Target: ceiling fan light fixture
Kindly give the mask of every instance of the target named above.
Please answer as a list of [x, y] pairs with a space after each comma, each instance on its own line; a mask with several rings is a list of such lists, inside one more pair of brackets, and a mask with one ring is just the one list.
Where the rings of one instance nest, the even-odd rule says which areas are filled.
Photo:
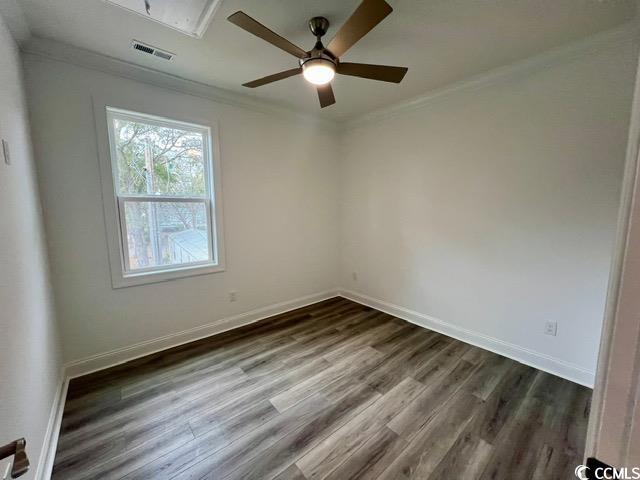
[[353, 13], [339, 29], [327, 47], [323, 46], [322, 39], [328, 30], [330, 23], [327, 18], [317, 16], [310, 19], [308, 23], [310, 31], [316, 38], [315, 46], [310, 51], [306, 51], [270, 29], [242, 11], [238, 11], [227, 17], [228, 21], [298, 59], [300, 66], [242, 84], [248, 88], [255, 88], [298, 75], [303, 74], [305, 80], [314, 85], [322, 109], [336, 103], [331, 82], [336, 74], [394, 83], [400, 83], [408, 71], [406, 67], [383, 65], [343, 62], [339, 60], [348, 50], [392, 12], [393, 8], [384, 0], [361, 0], [360, 4]]
[[335, 73], [335, 63], [325, 58], [314, 58], [304, 62], [302, 66], [304, 78], [309, 82], [315, 85], [326, 85], [333, 80]]

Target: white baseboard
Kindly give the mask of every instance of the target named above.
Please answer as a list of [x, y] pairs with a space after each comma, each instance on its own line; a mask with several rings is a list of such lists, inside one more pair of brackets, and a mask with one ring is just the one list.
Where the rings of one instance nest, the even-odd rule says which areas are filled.
[[247, 312], [218, 320], [209, 324], [182, 331], [107, 352], [91, 356], [65, 364], [65, 378], [70, 379], [127, 362], [147, 355], [171, 348], [259, 321], [274, 315], [280, 314], [334, 297], [338, 295], [336, 289], [314, 294], [252, 310]]
[[37, 480], [50, 480], [53, 467], [64, 408], [68, 385], [68, 381], [63, 371], [61, 375], [61, 379], [54, 398], [45, 435], [44, 440], [34, 478]]
[[595, 377], [595, 372], [587, 370], [578, 365], [514, 344], [451, 324], [440, 319], [387, 302], [383, 301], [349, 290], [341, 289], [338, 294], [345, 298], [384, 312], [415, 324], [510, 358], [522, 363], [588, 387], [593, 388]]
[[476, 332], [456, 326], [436, 318], [355, 292], [343, 289], [338, 289], [314, 294], [252, 310], [244, 313], [225, 318], [209, 324], [89, 357], [65, 364], [63, 378], [53, 403], [42, 450], [35, 475], [35, 480], [49, 480], [53, 466], [69, 380], [73, 378], [117, 365], [144, 356], [230, 330], [340, 295], [345, 298], [381, 311], [423, 327], [507, 357], [522, 363], [592, 388], [594, 381], [595, 373], [584, 369], [579, 366], [550, 356]]
[[244, 313], [221, 319], [213, 323], [154, 339], [68, 363], [64, 366], [60, 383], [52, 407], [43, 445], [34, 478], [38, 480], [50, 480], [54, 462], [66, 397], [70, 379], [127, 362], [134, 359], [230, 330], [262, 320], [266, 318], [293, 310], [337, 296], [337, 290], [330, 290], [320, 293], [309, 295], [292, 300], [278, 303], [252, 310]]

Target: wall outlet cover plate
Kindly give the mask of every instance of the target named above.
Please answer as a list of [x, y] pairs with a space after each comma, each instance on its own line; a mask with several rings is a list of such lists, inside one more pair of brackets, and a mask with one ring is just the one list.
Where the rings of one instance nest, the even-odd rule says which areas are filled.
[[544, 332], [546, 335], [555, 336], [557, 335], [557, 322], [549, 321], [547, 323], [546, 321]]

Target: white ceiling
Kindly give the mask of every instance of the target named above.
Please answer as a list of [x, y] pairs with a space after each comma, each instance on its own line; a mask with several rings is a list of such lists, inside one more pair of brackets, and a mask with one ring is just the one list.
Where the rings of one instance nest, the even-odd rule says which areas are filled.
[[[100, 0], [18, 0], [32, 35], [56, 40], [189, 79], [254, 96], [297, 110], [317, 114], [328, 119], [343, 120], [409, 99], [460, 80], [625, 23], [635, 16], [635, 0], [388, 0], [395, 11], [347, 53], [342, 60], [349, 61], [407, 66], [410, 70], [400, 86], [350, 77], [337, 77], [334, 86], [337, 104], [320, 111], [315, 91], [300, 77], [295, 77], [253, 90], [240, 86], [244, 82], [297, 66], [296, 59], [226, 21], [226, 17], [237, 10], [242, 10], [306, 50], [312, 47], [314, 40], [306, 25], [308, 19], [318, 14], [327, 17], [331, 23], [328, 41], [360, 2], [356, 0], [224, 0], [202, 39], [191, 38], [176, 31]], [[169, 63], [130, 50], [130, 43], [133, 38], [175, 53], [177, 57]]]

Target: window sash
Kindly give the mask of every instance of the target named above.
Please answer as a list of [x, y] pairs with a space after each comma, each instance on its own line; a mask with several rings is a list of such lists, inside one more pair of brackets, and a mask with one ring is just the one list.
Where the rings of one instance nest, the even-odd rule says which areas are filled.
[[[146, 194], [121, 194], [118, 172], [118, 159], [116, 149], [116, 140], [114, 136], [114, 120], [119, 120], [137, 123], [142, 123], [153, 126], [172, 129], [177, 129], [200, 134], [203, 141], [203, 164], [206, 181], [205, 182], [206, 191], [205, 196], [209, 198], [214, 198], [214, 192], [213, 153], [211, 143], [211, 129], [208, 127], [176, 120], [171, 120], [157, 117], [141, 113], [137, 113], [110, 107], [107, 107], [107, 115], [108, 133], [114, 193], [117, 196], [121, 195], [130, 196], [143, 196]], [[182, 198], [191, 197], [188, 195], [177, 195]]]
[[[215, 169], [211, 139], [212, 134], [210, 127], [120, 109], [107, 106], [107, 128], [111, 176], [113, 183], [113, 192], [116, 202], [116, 219], [118, 227], [121, 273], [123, 279], [131, 279], [148, 275], [178, 273], [210, 267], [221, 267], [219, 246], [215, 189], [216, 181], [214, 174]], [[204, 195], [130, 194], [120, 194], [118, 178], [118, 162], [113, 122], [117, 119], [168, 128], [173, 128], [201, 134], [203, 141], [203, 159], [206, 191]], [[131, 269], [129, 258], [128, 232], [125, 213], [125, 202], [202, 203], [205, 208], [208, 240], [207, 245], [209, 260], [198, 262], [194, 262], [169, 265], [161, 265], [145, 268]]]
[[210, 202], [210, 199], [206, 196], [175, 196], [165, 195], [143, 194], [138, 194], [134, 195], [117, 195], [118, 200], [136, 202], [154, 202], [183, 203], [200, 203], [205, 201]]
[[179, 129], [192, 132], [197, 132], [203, 135], [204, 140], [208, 140], [209, 136], [209, 127], [198, 124], [158, 117], [142, 113], [138, 113], [111, 107], [107, 107], [108, 120], [110, 128], [113, 127], [111, 123], [113, 119], [117, 119], [137, 123], [143, 123], [164, 128]]
[[[170, 111], [163, 107], [158, 107], [156, 103], [150, 103], [146, 97], [137, 95], [127, 95], [99, 92], [95, 92], [91, 99], [93, 107], [93, 116], [96, 126], [97, 144], [108, 256], [111, 284], [114, 289], [125, 288], [224, 272], [226, 268], [225, 251], [224, 219], [221, 176], [222, 172], [218, 122], [211, 119], [210, 112], [203, 114], [189, 114], [190, 118], [185, 117], [178, 111], [171, 110], [170, 116], [164, 116]], [[122, 193], [123, 197], [138, 196], [138, 192], [119, 192], [114, 169], [117, 164], [114, 136], [113, 120], [115, 116], [126, 117], [139, 122], [143, 121], [164, 126], [203, 132], [206, 145], [205, 165], [208, 171], [207, 180], [208, 191], [203, 192], [208, 197], [209, 231], [210, 239], [214, 248], [212, 258], [216, 261], [206, 265], [171, 266], [168, 270], [125, 274], [123, 257], [124, 253], [118, 195]], [[174, 201], [176, 197], [199, 196], [203, 193], [169, 192], [151, 196], [171, 196], [171, 198], [159, 199]], [[198, 207], [203, 219], [202, 207]]]
[[[149, 195], [117, 196], [119, 223], [120, 227], [121, 259], [124, 277], [133, 277], [150, 273], [186, 270], [197, 267], [218, 265], [215, 244], [216, 241], [213, 210], [213, 203], [211, 199], [202, 197], [197, 198], [193, 197], [184, 197]], [[170, 265], [160, 265], [132, 270], [130, 266], [128, 238], [129, 238], [125, 213], [125, 202], [154, 203], [199, 203], [204, 205], [206, 217], [208, 242], [207, 241], [208, 255], [208, 260], [199, 262], [193, 262]]]

